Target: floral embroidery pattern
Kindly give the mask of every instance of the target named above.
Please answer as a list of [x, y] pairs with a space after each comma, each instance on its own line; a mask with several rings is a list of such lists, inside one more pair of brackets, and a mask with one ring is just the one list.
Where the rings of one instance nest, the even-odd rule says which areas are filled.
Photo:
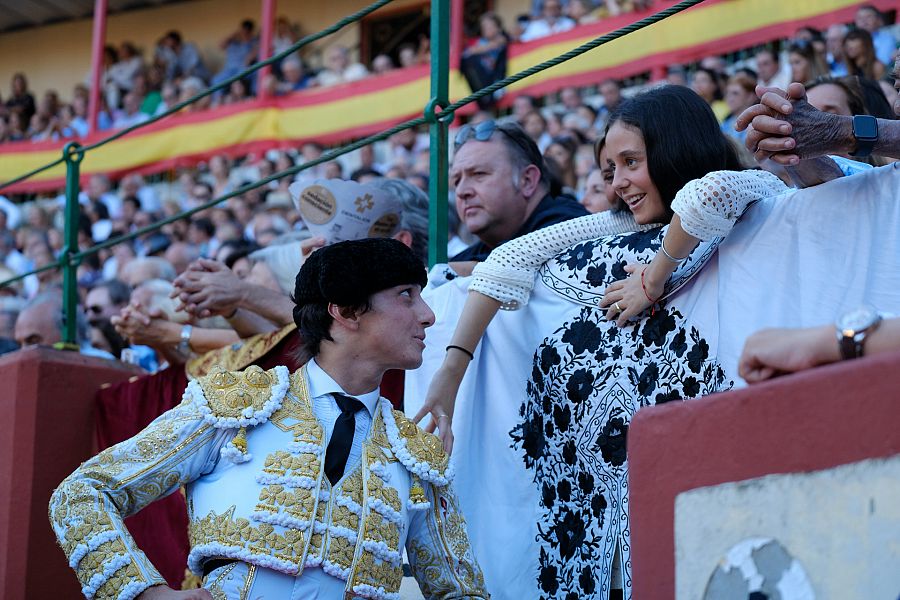
[[[710, 346], [678, 310], [668, 305], [620, 330], [595, 307], [585, 306], [541, 343], [534, 353], [532, 373], [526, 387], [526, 397], [520, 409], [521, 423], [510, 432], [513, 448], [519, 451], [539, 490], [542, 513], [538, 526], [539, 564], [537, 583], [542, 598], [576, 599], [609, 597], [613, 557], [618, 546], [621, 556], [626, 598], [630, 598], [630, 553], [626, 443], [632, 415], [641, 407], [704, 395], [733, 387], [721, 366], [710, 358]], [[625, 276], [624, 265], [637, 260], [647, 263], [658, 247], [659, 229], [580, 244], [559, 255], [550, 265], [555, 278], [578, 282], [577, 286], [602, 288]]]

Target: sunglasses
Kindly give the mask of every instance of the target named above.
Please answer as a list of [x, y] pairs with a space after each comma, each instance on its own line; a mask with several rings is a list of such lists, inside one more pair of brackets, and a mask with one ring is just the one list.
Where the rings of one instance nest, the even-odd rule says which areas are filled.
[[[484, 142], [489, 140], [495, 131], [499, 131], [519, 147], [527, 158], [533, 162], [535, 161], [534, 152], [521, 140], [518, 137], [511, 134], [493, 120], [487, 120], [474, 125], [467, 124], [461, 127], [454, 140], [454, 151], [456, 151], [466, 142], [471, 139]], [[535, 162], [539, 167], [541, 162]]]
[[86, 306], [86, 310], [92, 314], [97, 315], [99, 315], [103, 313], [104, 307], [97, 305]]

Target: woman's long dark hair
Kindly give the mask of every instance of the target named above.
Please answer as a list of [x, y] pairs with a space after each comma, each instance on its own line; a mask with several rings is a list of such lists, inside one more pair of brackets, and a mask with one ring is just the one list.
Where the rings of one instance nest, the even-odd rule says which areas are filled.
[[689, 182], [717, 170], [743, 170], [736, 152], [723, 133], [710, 107], [699, 95], [687, 88], [675, 85], [666, 85], [639, 94], [624, 102], [610, 117], [606, 132], [617, 122], [636, 128], [642, 135], [646, 148], [649, 174], [667, 208], [671, 206], [677, 192]]

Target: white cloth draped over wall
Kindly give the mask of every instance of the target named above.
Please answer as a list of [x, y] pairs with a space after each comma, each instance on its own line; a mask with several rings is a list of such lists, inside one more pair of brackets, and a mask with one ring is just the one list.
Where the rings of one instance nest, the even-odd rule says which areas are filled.
[[[760, 328], [813, 326], [832, 322], [839, 313], [867, 302], [882, 311], [900, 314], [900, 168], [890, 165], [803, 191], [792, 191], [755, 203], [700, 272], [669, 300], [654, 322], [645, 312], [640, 323], [615, 333], [600, 320], [600, 312], [577, 301], [572, 291], [553, 291], [545, 284], [555, 279], [591, 280], [585, 272], [598, 264], [578, 260], [572, 251], [564, 252], [540, 271], [529, 303], [519, 311], [501, 311], [491, 324], [461, 385], [454, 416], [456, 484], [476, 555], [483, 568], [488, 590], [495, 599], [560, 598], [575, 590], [580, 598], [607, 598], [612, 557], [617, 543], [622, 550], [626, 595], [630, 599], [630, 550], [627, 508], [627, 465], [611, 440], [619, 432], [610, 425], [628, 423], [634, 410], [695, 389], [703, 393], [745, 385], [736, 372], [745, 338]], [[428, 332], [424, 366], [406, 376], [406, 411], [411, 416], [420, 409], [432, 375], [441, 363], [464, 303], [468, 279], [458, 279], [424, 294], [439, 320]], [[559, 491], [582, 480], [562, 482], [559, 465], [548, 458], [566, 454], [558, 431], [523, 441], [523, 428], [562, 422], [578, 456], [571, 475], [590, 473], [604, 496], [599, 508], [575, 491], [565, 509]], [[567, 514], [574, 511], [590, 512], [603, 517], [584, 517], [588, 531], [568, 530]], [[611, 256], [609, 264], [633, 256], [647, 261], [659, 244]], [[541, 373], [559, 357], [568, 369], [565, 380]], [[665, 370], [675, 351], [684, 364]], [[588, 254], [601, 255], [606, 242], [590, 246]], [[576, 324], [596, 338], [578, 339]], [[579, 396], [588, 372], [587, 397]], [[661, 326], [663, 338], [649, 342]], [[537, 442], [542, 459], [533, 461]]]

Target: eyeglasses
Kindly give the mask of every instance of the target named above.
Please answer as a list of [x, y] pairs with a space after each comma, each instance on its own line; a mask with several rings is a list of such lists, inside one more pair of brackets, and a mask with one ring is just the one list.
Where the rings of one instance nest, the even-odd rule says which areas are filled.
[[464, 143], [473, 138], [477, 141], [488, 141], [495, 131], [500, 131], [520, 149], [529, 161], [543, 169], [539, 153], [535, 157], [535, 150], [530, 149], [525, 142], [509, 132], [492, 120], [487, 120], [474, 125], [467, 124], [461, 127], [454, 140], [454, 151], [457, 151]]

